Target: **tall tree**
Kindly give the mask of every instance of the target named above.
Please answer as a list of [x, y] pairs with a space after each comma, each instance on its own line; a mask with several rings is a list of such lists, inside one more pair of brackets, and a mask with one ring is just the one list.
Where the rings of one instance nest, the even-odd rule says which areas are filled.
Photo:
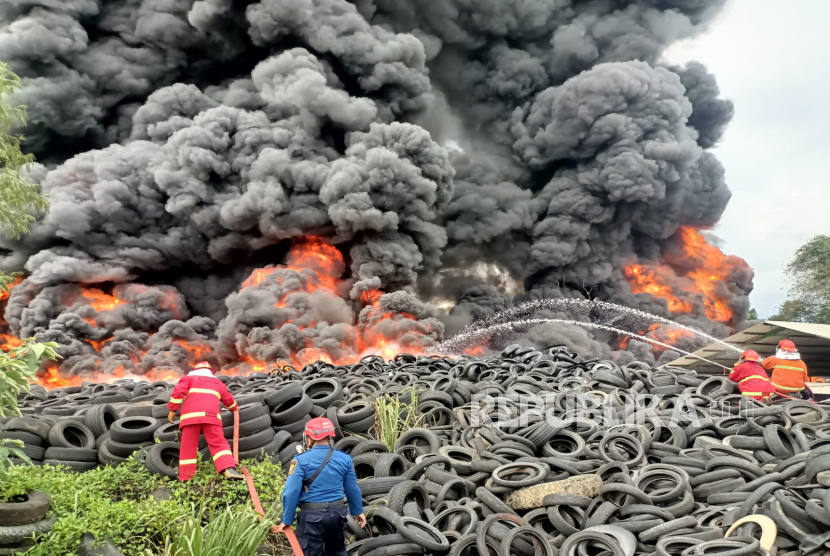
[[787, 267], [786, 272], [791, 283], [788, 299], [779, 307], [778, 314], [773, 318], [777, 320], [784, 320], [830, 324], [830, 236], [824, 235], [817, 235], [797, 251], [794, 258]]
[[[21, 144], [24, 139], [22, 135], [12, 133], [15, 127], [25, 125], [25, 106], [11, 106], [6, 103], [8, 97], [20, 84], [19, 78], [4, 64], [0, 61], [0, 226], [7, 236], [17, 238], [22, 234], [28, 233], [30, 224], [36, 219], [35, 214], [49, 210], [49, 202], [40, 192], [39, 186], [29, 183], [23, 174], [34, 161], [34, 156], [21, 152]], [[0, 290], [5, 290], [14, 279], [14, 276], [0, 272]]]

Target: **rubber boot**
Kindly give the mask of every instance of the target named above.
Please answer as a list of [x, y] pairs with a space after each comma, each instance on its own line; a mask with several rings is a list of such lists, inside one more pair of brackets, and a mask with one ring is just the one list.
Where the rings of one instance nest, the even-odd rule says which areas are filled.
[[224, 478], [229, 479], [244, 479], [244, 475], [239, 472], [235, 467], [230, 467], [232, 468], [224, 469], [223, 474]]

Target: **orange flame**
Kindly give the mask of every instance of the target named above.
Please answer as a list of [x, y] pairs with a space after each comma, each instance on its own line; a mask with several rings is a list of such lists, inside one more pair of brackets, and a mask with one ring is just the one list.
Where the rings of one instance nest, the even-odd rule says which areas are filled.
[[[671, 287], [663, 283], [660, 274], [665, 267], [659, 267], [660, 271], [637, 264], [634, 264], [625, 267], [623, 271], [631, 286], [632, 293], [648, 293], [655, 297], [659, 297], [667, 300], [669, 309], [672, 313], [688, 313], [692, 311], [692, 306], [690, 302], [682, 300], [675, 296]], [[671, 273], [671, 268], [667, 270]]]
[[4, 301], [8, 299], [13, 288], [18, 285], [23, 281], [22, 277], [16, 277], [12, 282], [7, 285], [7, 290], [3, 291], [0, 291], [0, 301]]
[[[744, 261], [737, 257], [726, 255], [716, 247], [708, 244], [702, 234], [694, 228], [680, 226], [677, 235], [678, 245], [683, 255], [677, 258], [677, 264], [648, 267], [638, 264], [627, 265], [623, 270], [634, 294], [647, 293], [667, 301], [669, 310], [675, 314], [683, 314], [693, 312], [693, 298], [699, 299], [702, 304], [709, 319], [726, 324], [732, 323], [735, 317], [734, 313], [729, 306], [729, 292], [725, 284], [732, 272], [737, 268], [746, 265]], [[694, 269], [685, 271], [676, 269], [690, 266]], [[678, 288], [673, 288], [671, 284], [679, 284]]]
[[96, 312], [110, 311], [125, 302], [124, 301], [113, 296], [105, 293], [101, 290], [96, 288], [83, 288], [83, 297]]

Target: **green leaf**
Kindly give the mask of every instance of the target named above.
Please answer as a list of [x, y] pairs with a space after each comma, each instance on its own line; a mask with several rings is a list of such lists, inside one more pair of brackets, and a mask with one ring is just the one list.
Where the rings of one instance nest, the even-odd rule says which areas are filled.
[[36, 359], [39, 360], [41, 359], [44, 352], [46, 348], [47, 347], [42, 344], [34, 344], [32, 347], [33, 352]]

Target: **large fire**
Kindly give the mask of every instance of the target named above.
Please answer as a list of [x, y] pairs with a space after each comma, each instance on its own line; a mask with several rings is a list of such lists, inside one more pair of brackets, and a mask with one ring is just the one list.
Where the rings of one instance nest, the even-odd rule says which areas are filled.
[[[105, 382], [128, 376], [142, 376], [149, 381], [176, 380], [181, 374], [181, 365], [159, 365], [139, 370], [150, 349], [154, 350], [154, 358], [170, 353], [172, 360], [182, 362], [186, 352], [187, 365], [191, 365], [215, 352], [209, 341], [175, 338], [163, 345], [164, 352], [159, 355], [158, 347], [138, 349], [124, 352], [111, 325], [118, 313], [133, 306], [135, 297], [142, 294], [147, 288], [136, 283], [111, 287], [81, 287], [61, 301], [67, 307], [74, 307], [94, 332], [83, 341], [102, 356], [95, 364], [94, 370], [87, 369], [75, 374], [62, 373], [60, 363], [49, 362], [40, 370], [38, 382], [47, 389], [79, 385], [85, 381]], [[363, 291], [358, 300], [349, 301], [359, 313], [358, 322], [352, 324], [358, 337], [343, 341], [340, 347], [322, 349], [308, 341], [304, 347], [299, 347], [287, 358], [263, 361], [242, 354], [235, 363], [224, 364], [221, 373], [231, 375], [245, 375], [255, 372], [274, 372], [301, 367], [320, 360], [336, 365], [356, 363], [366, 355], [379, 355], [389, 360], [402, 351], [419, 355], [429, 343], [424, 342], [423, 326], [414, 316], [401, 312], [388, 312], [381, 304], [382, 290]], [[296, 282], [273, 305], [280, 309], [290, 309], [300, 295], [321, 291], [341, 298], [348, 287], [341, 278], [345, 268], [344, 257], [338, 248], [316, 237], [295, 239], [283, 265], [274, 265], [254, 270], [241, 284], [240, 290], [266, 286], [266, 280], [276, 281], [281, 287], [283, 278]], [[10, 334], [6, 322], [0, 320], [0, 341], [4, 350], [20, 344], [20, 340]], [[175, 296], [171, 294], [156, 302], [178, 319], [183, 312], [176, 304]], [[119, 353], [129, 368], [126, 372], [123, 365], [105, 370], [101, 361], [113, 353]], [[318, 324], [314, 319], [307, 319], [301, 323], [289, 320], [274, 328], [292, 324], [301, 332]], [[0, 316], [4, 310], [8, 294], [0, 296]], [[294, 273], [277, 273], [281, 270], [288, 270]], [[151, 331], [148, 346], [153, 343]]]
[[680, 256], [666, 256], [667, 263], [654, 266], [646, 266], [639, 264], [632, 264], [625, 267], [624, 272], [634, 294], [647, 293], [666, 300], [670, 312], [675, 315], [691, 313], [696, 301], [702, 304], [709, 319], [726, 324], [734, 324], [735, 315], [728, 303], [729, 293], [725, 285], [734, 270], [747, 265], [741, 258], [726, 255], [716, 247], [708, 244], [700, 232], [693, 228], [681, 226], [677, 233], [677, 244], [681, 252]]

